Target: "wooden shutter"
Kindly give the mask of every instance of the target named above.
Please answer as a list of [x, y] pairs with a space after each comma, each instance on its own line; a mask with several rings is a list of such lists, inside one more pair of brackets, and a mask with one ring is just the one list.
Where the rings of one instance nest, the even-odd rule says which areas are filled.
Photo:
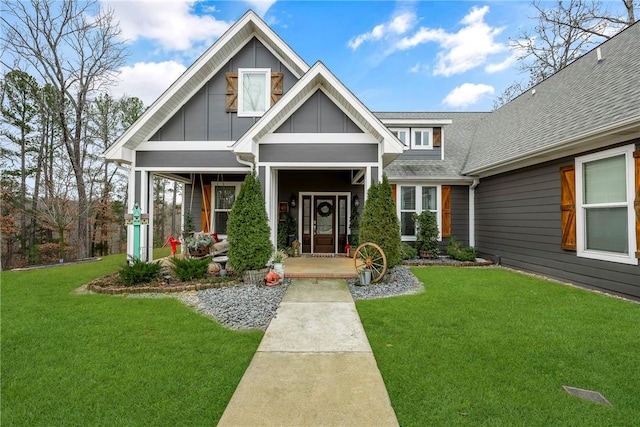
[[440, 147], [442, 143], [442, 129], [439, 127], [435, 127], [437, 128], [433, 128], [433, 146], [436, 147]]
[[225, 73], [226, 81], [226, 93], [225, 104], [226, 112], [237, 112], [238, 106], [238, 73], [230, 72]]
[[572, 165], [560, 168], [561, 194], [561, 216], [562, 238], [561, 245], [562, 249], [576, 251], [576, 206], [575, 183], [575, 167]]
[[441, 189], [442, 199], [442, 231], [441, 229], [442, 238], [449, 237], [451, 236], [451, 187], [447, 185], [443, 185]]
[[210, 227], [210, 218], [211, 196], [211, 185], [202, 185], [202, 195], [201, 218], [201, 230], [206, 233], [211, 232]]
[[640, 259], [640, 150], [638, 150], [633, 153], [635, 169], [635, 197], [634, 206], [636, 218], [636, 250], [635, 257]]
[[397, 204], [396, 197], [397, 199], [396, 190], [396, 184], [391, 184], [392, 197], [395, 205], [397, 206]]
[[271, 107], [282, 97], [283, 93], [283, 72], [272, 72], [271, 75]]

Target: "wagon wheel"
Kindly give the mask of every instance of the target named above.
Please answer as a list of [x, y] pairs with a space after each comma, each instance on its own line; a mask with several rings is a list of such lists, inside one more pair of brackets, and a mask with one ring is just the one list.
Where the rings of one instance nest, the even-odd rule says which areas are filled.
[[354, 256], [355, 270], [360, 271], [367, 267], [371, 271], [372, 277], [371, 279], [373, 283], [380, 281], [386, 273], [387, 269], [387, 264], [386, 257], [383, 250], [375, 243], [368, 242], [360, 245], [356, 250]]

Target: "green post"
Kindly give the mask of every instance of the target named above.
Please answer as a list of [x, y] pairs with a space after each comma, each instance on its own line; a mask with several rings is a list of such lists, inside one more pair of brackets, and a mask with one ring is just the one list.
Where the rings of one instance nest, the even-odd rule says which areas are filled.
[[140, 237], [141, 215], [141, 210], [138, 203], [136, 202], [133, 208], [133, 226], [134, 232], [133, 241], [134, 245], [133, 252], [134, 258], [140, 259]]

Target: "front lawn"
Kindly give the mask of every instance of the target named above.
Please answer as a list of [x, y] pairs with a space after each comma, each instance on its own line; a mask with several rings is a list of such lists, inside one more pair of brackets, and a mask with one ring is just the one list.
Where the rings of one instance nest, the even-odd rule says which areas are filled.
[[[425, 285], [423, 294], [379, 300], [358, 301], [356, 304], [401, 426], [448, 425], [533, 426], [640, 425], [640, 305], [496, 268], [423, 267], [412, 270]], [[611, 408], [570, 396], [563, 391], [562, 385], [600, 391], [612, 404]]]
[[216, 425], [260, 342], [262, 332], [240, 332], [227, 330], [173, 298], [146, 299], [99, 295], [77, 295], [73, 291], [89, 280], [119, 269], [126, 259], [121, 255], [107, 257], [97, 262], [19, 272], [2, 272], [1, 301], [2, 332], [1, 337], [1, 426], [48, 425], [137, 426]]

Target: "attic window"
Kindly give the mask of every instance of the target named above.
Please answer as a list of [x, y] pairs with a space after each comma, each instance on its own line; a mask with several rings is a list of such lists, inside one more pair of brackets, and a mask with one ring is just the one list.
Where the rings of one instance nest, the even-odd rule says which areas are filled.
[[270, 106], [271, 83], [270, 85], [271, 69], [238, 69], [238, 116], [251, 117], [259, 117], [263, 115]]
[[414, 128], [412, 133], [411, 146], [412, 149], [433, 149], [433, 128]]
[[390, 131], [402, 142], [406, 150], [409, 146], [409, 137], [410, 133], [409, 128], [390, 128]]

